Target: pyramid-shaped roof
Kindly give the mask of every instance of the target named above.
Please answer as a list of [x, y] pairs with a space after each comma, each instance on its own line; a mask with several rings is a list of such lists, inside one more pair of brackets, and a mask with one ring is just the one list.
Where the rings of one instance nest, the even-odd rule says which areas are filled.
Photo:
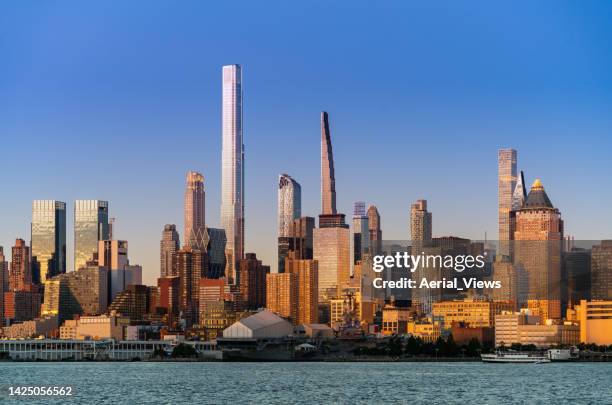
[[547, 195], [545, 191], [542, 183], [540, 179], [536, 179], [533, 184], [525, 202], [523, 208], [554, 208], [552, 203]]

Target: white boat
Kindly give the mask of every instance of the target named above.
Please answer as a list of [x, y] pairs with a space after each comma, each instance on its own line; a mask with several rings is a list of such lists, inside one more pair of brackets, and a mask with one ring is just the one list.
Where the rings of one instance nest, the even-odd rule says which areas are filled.
[[509, 351], [498, 351], [493, 354], [482, 354], [481, 358], [483, 362], [494, 363], [529, 363], [534, 364], [549, 363], [551, 360], [547, 356], [537, 353], [532, 353]]

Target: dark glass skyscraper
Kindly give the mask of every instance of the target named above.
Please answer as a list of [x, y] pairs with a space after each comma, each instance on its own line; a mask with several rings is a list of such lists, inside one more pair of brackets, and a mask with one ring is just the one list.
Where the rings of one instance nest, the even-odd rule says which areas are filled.
[[64, 202], [52, 200], [34, 200], [32, 203], [32, 218], [31, 229], [32, 281], [35, 283], [43, 283], [47, 279], [66, 272], [66, 205]]

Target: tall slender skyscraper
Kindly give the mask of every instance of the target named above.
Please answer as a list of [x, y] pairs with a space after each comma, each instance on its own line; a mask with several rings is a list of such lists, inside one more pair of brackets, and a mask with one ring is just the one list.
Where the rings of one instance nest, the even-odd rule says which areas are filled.
[[[411, 238], [413, 246], [418, 245], [419, 247], [430, 246], [432, 242], [432, 213], [427, 211], [427, 200], [417, 200], [411, 207], [411, 214], [410, 218], [411, 220]], [[421, 252], [413, 252], [413, 254], [417, 254]]]
[[94, 258], [98, 251], [98, 242], [101, 240], [109, 240], [109, 231], [108, 202], [97, 200], [76, 200], [74, 208], [74, 271], [86, 266], [86, 263]]
[[2, 246], [0, 246], [0, 326], [4, 326], [4, 322], [5, 318], [4, 313], [4, 294], [8, 291], [9, 283], [9, 279], [8, 264], [6, 260]]
[[160, 243], [160, 277], [169, 277], [177, 275], [176, 272], [176, 253], [180, 248], [179, 236], [174, 224], [166, 224], [162, 233], [162, 237]]
[[[327, 112], [321, 112], [321, 213], [319, 217], [319, 228], [313, 231], [313, 255], [319, 266], [318, 301], [324, 308], [325, 313], [328, 310], [330, 299], [340, 296], [343, 289], [350, 284], [350, 232], [346, 223], [344, 214], [337, 213], [336, 205], [335, 177], [331, 138]], [[325, 314], [322, 319], [327, 319]]]
[[34, 200], [32, 204], [31, 241], [32, 269], [32, 278], [34, 283], [44, 283], [46, 279], [66, 272], [66, 205], [64, 202], [52, 200]]
[[226, 275], [231, 283], [235, 283], [237, 279], [237, 264], [244, 256], [244, 155], [243, 132], [243, 105], [242, 70], [240, 65], [225, 65], [222, 71], [222, 184], [221, 219], [222, 226], [225, 230], [227, 239], [226, 250]]
[[328, 113], [324, 111], [321, 114], [321, 214], [324, 215], [336, 214], [336, 200], [335, 179], [333, 155], [329, 122]]
[[205, 202], [204, 177], [200, 173], [193, 171], [188, 171], [186, 178], [186, 186], [184, 200], [184, 245], [203, 250], [205, 249]]
[[514, 191], [516, 187], [517, 177], [517, 152], [513, 149], [500, 149], [498, 152], [498, 213], [499, 245], [498, 254], [505, 256], [510, 256], [510, 241], [512, 238], [511, 231], [511, 215], [513, 196]]
[[374, 255], [382, 254], [382, 232], [381, 227], [380, 216], [376, 206], [374, 205], [370, 205], [367, 212], [371, 253]]

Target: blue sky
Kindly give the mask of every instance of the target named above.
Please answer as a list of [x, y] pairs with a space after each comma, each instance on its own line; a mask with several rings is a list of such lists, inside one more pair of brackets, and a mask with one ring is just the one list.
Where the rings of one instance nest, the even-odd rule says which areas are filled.
[[[245, 96], [246, 196], [246, 246], [272, 265], [275, 261], [277, 174], [287, 172], [302, 184], [303, 214], [315, 216], [319, 213], [319, 112], [329, 110], [335, 158], [339, 209], [349, 215], [353, 201], [362, 200], [379, 205], [385, 239], [407, 239], [410, 202], [425, 197], [434, 216], [434, 235], [456, 235], [479, 239], [496, 236], [496, 155], [498, 147], [515, 147], [528, 183], [540, 176], [553, 203], [561, 210], [568, 233], [579, 239], [612, 238], [611, 200], [612, 148], [612, 3], [606, 2], [342, 2], [216, 2], [132, 1], [128, 2], [16, 1], [0, 4], [0, 244], [8, 250], [16, 236], [29, 240], [31, 199], [56, 199], [68, 202], [70, 227], [74, 199], [109, 199], [111, 215], [117, 218], [116, 237], [129, 240], [131, 262], [144, 265], [145, 281], [153, 283], [159, 268], [159, 239], [164, 223], [176, 223], [182, 231], [182, 203], [185, 171], [200, 170], [206, 177], [208, 225], [219, 226], [221, 132], [220, 127], [221, 65], [235, 63], [243, 64]], [[69, 227], [68, 242], [71, 259], [72, 235]]]

